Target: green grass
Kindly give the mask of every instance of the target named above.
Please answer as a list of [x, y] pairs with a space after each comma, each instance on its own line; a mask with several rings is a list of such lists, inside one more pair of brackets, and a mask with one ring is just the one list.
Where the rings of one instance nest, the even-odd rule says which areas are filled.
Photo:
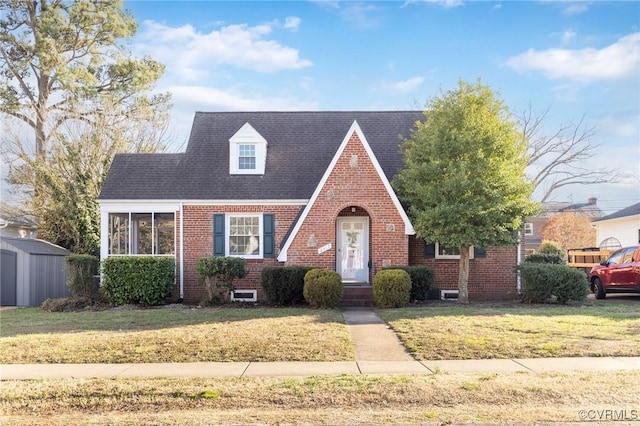
[[579, 306], [506, 304], [474, 304], [466, 306], [451, 304], [433, 303], [418, 307], [378, 311], [378, 315], [390, 325], [417, 360], [507, 358], [597, 356], [640, 356], [640, 305], [636, 303], [608, 301], [604, 303], [588, 301]]
[[0, 319], [0, 363], [91, 363], [95, 362], [116, 363], [227, 361], [337, 361], [354, 359], [354, 349], [347, 329], [339, 310], [325, 310], [270, 308], [162, 309], [85, 311], [70, 313], [46, 313], [34, 307], [2, 311]]

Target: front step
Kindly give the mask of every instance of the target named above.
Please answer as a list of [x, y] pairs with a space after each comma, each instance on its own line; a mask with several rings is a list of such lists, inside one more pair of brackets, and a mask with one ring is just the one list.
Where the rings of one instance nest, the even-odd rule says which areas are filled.
[[372, 287], [368, 285], [351, 286], [345, 285], [343, 288], [343, 297], [340, 303], [340, 306], [349, 306], [368, 307], [374, 305], [374, 301], [373, 296]]

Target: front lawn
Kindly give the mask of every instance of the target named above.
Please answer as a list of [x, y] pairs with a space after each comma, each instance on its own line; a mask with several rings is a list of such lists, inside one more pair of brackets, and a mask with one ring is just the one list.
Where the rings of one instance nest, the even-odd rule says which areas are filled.
[[418, 307], [377, 311], [378, 315], [390, 325], [408, 349], [417, 360], [556, 357], [597, 356], [640, 356], [640, 302], [607, 300], [603, 301], [587, 301], [579, 306], [535, 305], [519, 304], [471, 304], [463, 307], [453, 302], [437, 302]]
[[591, 372], [476, 374], [436, 374], [428, 376], [318, 376], [305, 378], [131, 379], [70, 379], [27, 381], [3, 381], [0, 391], [0, 412], [8, 425], [68, 425], [72, 424], [103, 425], [251, 425], [303, 424], [307, 425], [454, 424], [544, 424], [551, 422], [562, 424], [584, 421], [611, 421], [611, 411], [616, 410], [617, 420], [637, 420], [640, 389], [640, 371], [622, 371], [603, 374]]
[[238, 361], [341, 361], [354, 359], [354, 348], [340, 311], [285, 308], [149, 309], [90, 311], [67, 313], [46, 313], [35, 307], [1, 311], [0, 346], [0, 363], [138, 363], [161, 362]]

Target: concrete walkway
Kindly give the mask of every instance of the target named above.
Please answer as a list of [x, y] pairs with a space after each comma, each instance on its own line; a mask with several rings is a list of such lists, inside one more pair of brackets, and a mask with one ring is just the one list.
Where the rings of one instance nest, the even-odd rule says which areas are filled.
[[414, 361], [413, 357], [408, 353], [395, 334], [384, 321], [382, 321], [370, 308], [345, 308], [343, 311], [343, 316], [348, 328], [355, 347], [355, 356], [357, 361]]
[[350, 374], [355, 375], [426, 375], [440, 373], [505, 373], [518, 372], [541, 373], [553, 371], [607, 371], [640, 370], [640, 357], [556, 358], [466, 360], [414, 361], [391, 330], [371, 309], [352, 308], [344, 310], [344, 317], [355, 346], [357, 360], [338, 362], [224, 362], [117, 364], [0, 364], [0, 380], [26, 380], [72, 378], [141, 378], [164, 377], [193, 378], [236, 377], [285, 377]]

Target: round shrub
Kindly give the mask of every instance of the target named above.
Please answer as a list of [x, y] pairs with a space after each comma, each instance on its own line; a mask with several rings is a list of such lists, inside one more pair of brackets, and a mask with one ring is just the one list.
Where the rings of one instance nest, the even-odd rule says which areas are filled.
[[323, 269], [313, 269], [305, 274], [303, 292], [304, 299], [314, 308], [328, 308], [335, 307], [342, 298], [343, 294], [342, 278], [337, 272]]
[[548, 264], [525, 262], [518, 267], [521, 273], [522, 281], [523, 299], [530, 303], [543, 303], [551, 301], [555, 298], [558, 303], [564, 304], [571, 300], [576, 301], [581, 301], [587, 296], [589, 287], [585, 273], [574, 268], [563, 265]]
[[399, 269], [388, 269], [378, 272], [375, 276], [373, 282], [373, 295], [376, 306], [383, 308], [395, 308], [404, 306], [409, 302], [411, 289], [411, 277], [406, 271]]

